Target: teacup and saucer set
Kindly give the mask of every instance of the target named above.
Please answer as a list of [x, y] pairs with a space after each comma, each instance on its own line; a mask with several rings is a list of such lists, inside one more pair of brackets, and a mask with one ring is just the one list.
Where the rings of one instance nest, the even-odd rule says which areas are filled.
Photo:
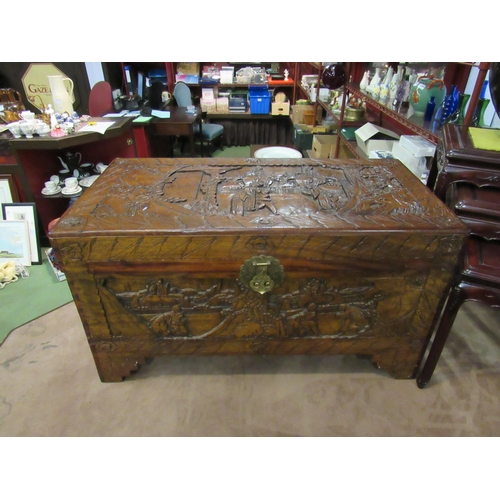
[[45, 181], [45, 186], [42, 190], [42, 194], [46, 196], [49, 196], [59, 194], [61, 191], [61, 187], [59, 186], [59, 182], [51, 178], [52, 179], [46, 182]]
[[74, 196], [78, 195], [82, 192], [83, 188], [78, 184], [78, 179], [75, 177], [69, 177], [65, 179], [65, 186], [61, 189], [61, 193], [66, 196]]

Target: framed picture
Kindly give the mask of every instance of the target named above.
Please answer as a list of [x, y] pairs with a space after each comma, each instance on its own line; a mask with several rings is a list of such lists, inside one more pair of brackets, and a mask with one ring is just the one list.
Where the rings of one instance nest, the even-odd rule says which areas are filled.
[[29, 237], [31, 260], [31, 264], [42, 264], [42, 257], [41, 250], [38, 238], [38, 228], [36, 208], [35, 203], [2, 203], [2, 209], [3, 219], [9, 221], [26, 221], [28, 224]]
[[31, 266], [31, 257], [28, 225], [27, 221], [8, 221], [2, 220], [0, 223], [0, 263], [6, 262], [12, 260], [16, 261], [19, 260], [24, 266]]
[[0, 204], [5, 203], [20, 202], [18, 191], [12, 174], [0, 174]]

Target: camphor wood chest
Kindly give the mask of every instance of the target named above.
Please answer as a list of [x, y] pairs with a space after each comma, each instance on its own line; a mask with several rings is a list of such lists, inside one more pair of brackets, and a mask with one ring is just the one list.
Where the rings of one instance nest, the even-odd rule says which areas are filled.
[[192, 159], [116, 159], [97, 181], [66, 212], [49, 235], [71, 288], [102, 381], [120, 381], [148, 359], [159, 355], [312, 354], [350, 354], [367, 355], [395, 378], [414, 378], [429, 339], [436, 314], [450, 285], [466, 233], [465, 225], [398, 161], [318, 160]]

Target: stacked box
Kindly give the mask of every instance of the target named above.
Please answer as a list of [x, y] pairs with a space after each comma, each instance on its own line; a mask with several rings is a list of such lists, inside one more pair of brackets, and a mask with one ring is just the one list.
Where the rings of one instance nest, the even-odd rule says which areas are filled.
[[337, 136], [332, 134], [328, 134], [324, 135], [313, 135], [312, 146], [312, 158], [329, 158], [333, 147], [334, 149], [335, 147]]
[[295, 124], [294, 127], [293, 137], [294, 145], [300, 150], [308, 150], [312, 148], [313, 135], [312, 131], [312, 127], [306, 125], [300, 124]]
[[216, 110], [216, 100], [214, 99], [200, 99], [200, 103], [201, 109], [204, 112], [215, 112]]
[[214, 101], [216, 101], [216, 108], [217, 112], [229, 112], [229, 100], [226, 96], [222, 98], [218, 98]]
[[257, 88], [254, 87], [249, 90], [250, 110], [250, 114], [269, 114], [270, 112], [271, 98], [272, 94], [267, 87]]

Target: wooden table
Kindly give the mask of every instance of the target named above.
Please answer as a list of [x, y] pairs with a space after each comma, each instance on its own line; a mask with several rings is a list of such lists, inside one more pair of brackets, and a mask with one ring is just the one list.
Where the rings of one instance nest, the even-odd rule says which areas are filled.
[[196, 113], [187, 113], [187, 107], [170, 106], [164, 111], [170, 111], [170, 118], [161, 118], [155, 117], [150, 121], [151, 131], [154, 135], [165, 136], [188, 136], [190, 144], [191, 154], [194, 158], [195, 154], [194, 136], [195, 134], [195, 127], [198, 126], [201, 140], [201, 151], [203, 157], [203, 142], [201, 134], [201, 109], [196, 106]]

